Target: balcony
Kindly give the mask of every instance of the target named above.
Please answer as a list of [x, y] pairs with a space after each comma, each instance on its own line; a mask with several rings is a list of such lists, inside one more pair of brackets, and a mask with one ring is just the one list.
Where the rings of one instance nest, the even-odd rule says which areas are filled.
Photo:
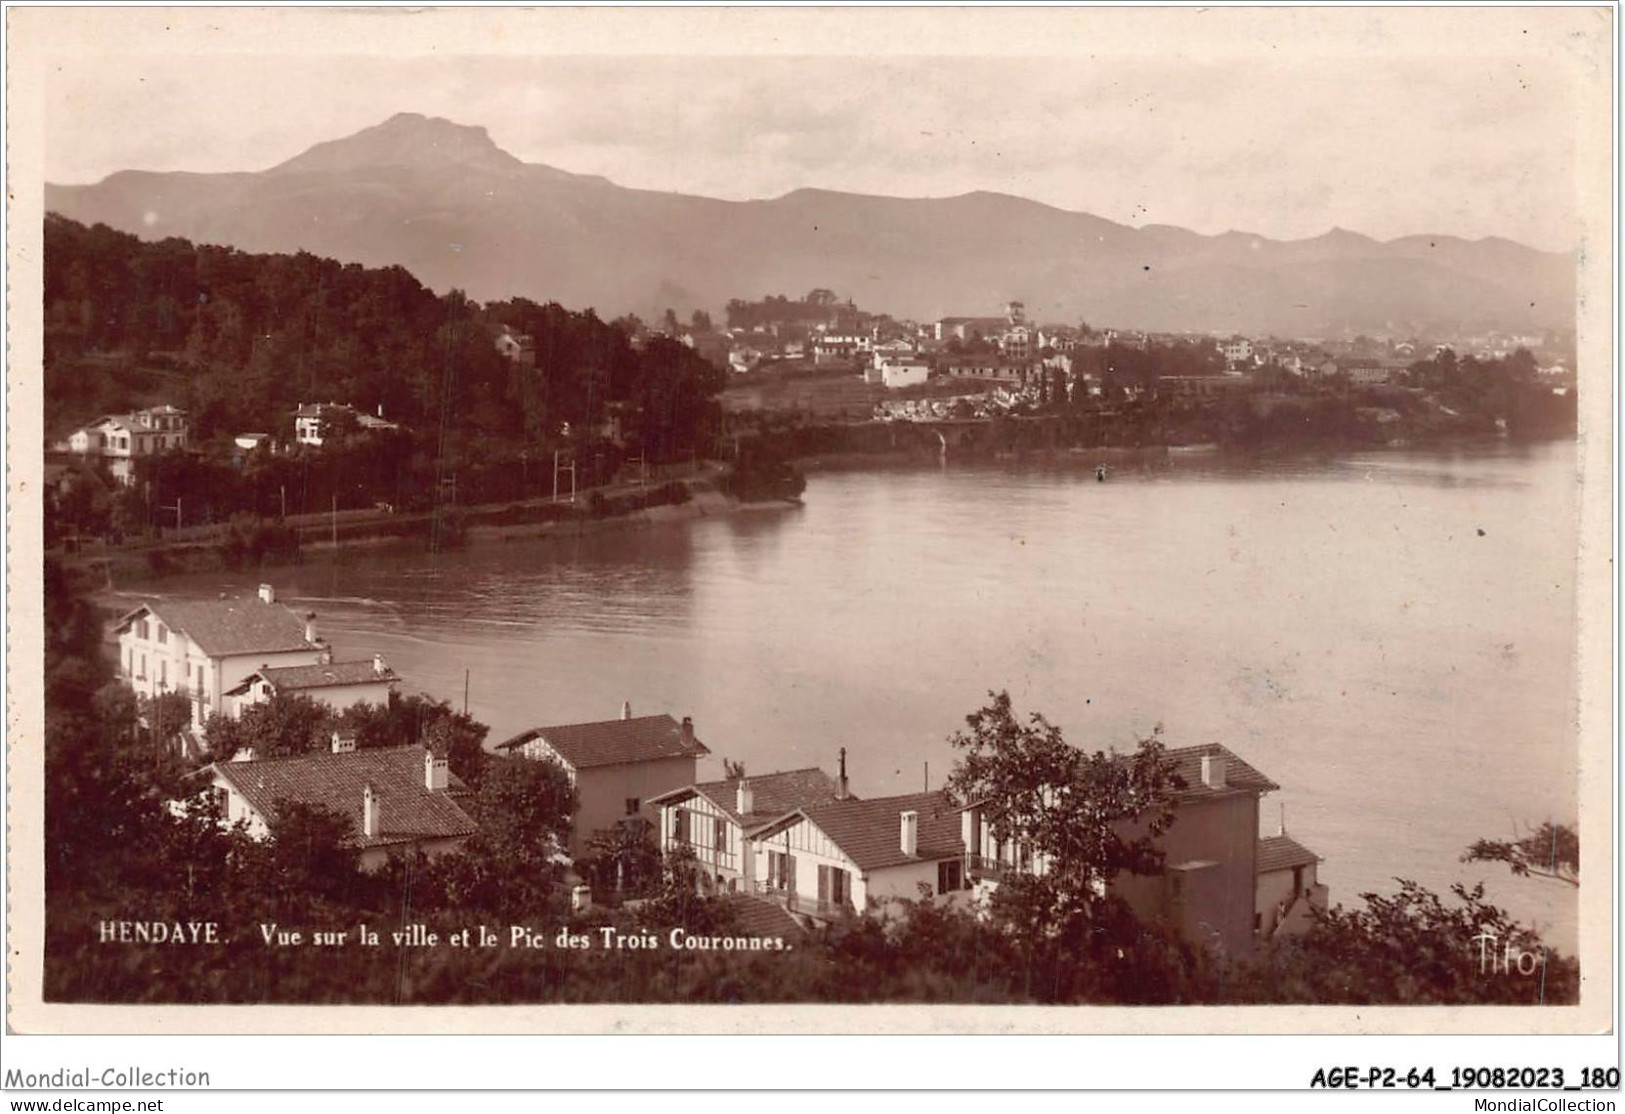
[[792, 913], [806, 915], [824, 920], [833, 921], [856, 915], [856, 908], [849, 902], [838, 902], [805, 898], [796, 891], [777, 887], [757, 879], [753, 883], [753, 894], [774, 902]]
[[999, 881], [1013, 872], [1015, 868], [1010, 864], [999, 859], [985, 856], [968, 854], [964, 857], [966, 875], [969, 879]]

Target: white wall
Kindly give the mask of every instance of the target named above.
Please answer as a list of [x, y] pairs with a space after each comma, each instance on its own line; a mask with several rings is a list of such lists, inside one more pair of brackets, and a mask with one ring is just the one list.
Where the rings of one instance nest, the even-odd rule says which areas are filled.
[[[340, 712], [357, 703], [387, 705], [392, 685], [389, 681], [378, 680], [361, 684], [330, 686], [297, 691], [299, 693]], [[240, 717], [244, 709], [254, 704], [262, 703], [270, 699], [265, 682], [257, 682], [246, 695], [238, 697], [228, 697], [229, 715]]]
[[866, 880], [853, 862], [813, 824], [804, 819], [764, 839], [753, 840], [755, 878], [768, 880], [768, 851], [787, 852], [795, 858], [795, 888], [800, 912], [816, 913], [818, 900], [818, 866], [823, 865], [845, 870], [849, 874], [852, 904], [859, 911], [866, 909], [868, 892]]
[[[744, 846], [741, 829], [709, 800], [697, 794], [676, 804], [661, 805], [659, 844], [663, 852], [685, 845], [692, 851], [698, 863], [711, 874], [742, 879], [741, 889], [748, 889], [752, 875], [753, 857]], [[681, 845], [675, 838], [676, 813], [680, 809], [688, 812], [689, 842]], [[722, 847], [715, 844], [715, 820], [722, 817], [724, 829]]]

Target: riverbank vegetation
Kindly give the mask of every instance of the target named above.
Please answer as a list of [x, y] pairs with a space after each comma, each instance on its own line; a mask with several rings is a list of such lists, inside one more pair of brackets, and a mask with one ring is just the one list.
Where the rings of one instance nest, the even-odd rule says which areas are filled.
[[[1115, 822], [1179, 823], [1167, 802], [1174, 785], [1157, 739], [1142, 743], [1128, 765], [1076, 748], [1039, 717], [1020, 720], [1002, 695], [968, 718], [953, 785], [963, 794], [999, 793], [1013, 802], [1001, 822], [1044, 847], [1057, 866], [1046, 881], [1002, 886], [984, 911], [927, 899], [900, 902], [881, 915], [774, 936], [783, 946], [756, 946], [739, 898], [700, 896], [691, 859], [660, 860], [646, 843], [597, 844], [579, 872], [605, 886], [618, 877], [633, 899], [573, 912], [570, 876], [557, 854], [574, 800], [567, 780], [550, 764], [487, 754], [482, 726], [430, 700], [333, 714], [306, 701], [277, 698], [235, 723], [211, 722], [210, 741], [225, 753], [244, 745], [274, 755], [318, 749], [333, 729], [353, 730], [359, 747], [421, 742], [449, 754], [478, 832], [459, 850], [431, 860], [400, 856], [373, 874], [359, 870], [346, 818], [314, 809], [285, 808], [272, 838], [259, 842], [223, 824], [207, 796], [191, 796], [185, 764], [136, 720], [134, 699], [112, 678], [95, 613], [53, 563], [45, 571], [45, 998], [57, 1002], [194, 1003], [891, 1002], [1176, 1004], [1187, 1003], [1532, 1004], [1576, 1001], [1577, 967], [1470, 889], [1445, 899], [1410, 883], [1322, 916], [1306, 934], [1227, 959], [1178, 937], [1167, 924], [1141, 918], [1099, 882], [1120, 873], [1154, 874], [1163, 869], [1152, 838], [1126, 838]], [[219, 924], [215, 945], [105, 943], [99, 926], [116, 921]], [[1538, 979], [1482, 962], [1485, 936], [1542, 962]], [[1079, 787], [1061, 801], [1036, 789], [1060, 781]], [[343, 942], [314, 947], [315, 933], [345, 933]]]

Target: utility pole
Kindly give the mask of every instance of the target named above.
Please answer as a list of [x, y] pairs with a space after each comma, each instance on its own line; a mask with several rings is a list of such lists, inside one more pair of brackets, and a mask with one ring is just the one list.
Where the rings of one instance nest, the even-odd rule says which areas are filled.
[[463, 713], [466, 717], [468, 711], [470, 669], [465, 668], [465, 681], [463, 697]]

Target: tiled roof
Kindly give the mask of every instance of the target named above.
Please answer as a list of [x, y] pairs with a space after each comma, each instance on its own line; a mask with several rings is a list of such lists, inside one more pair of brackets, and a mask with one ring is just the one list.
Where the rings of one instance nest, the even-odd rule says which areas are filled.
[[[1184, 783], [1185, 788], [1173, 791], [1174, 800], [1188, 800], [1205, 798], [1242, 790], [1263, 793], [1277, 790], [1281, 787], [1269, 779], [1220, 744], [1204, 744], [1197, 746], [1167, 749], [1165, 754], [1174, 763], [1174, 772]], [[1202, 757], [1221, 756], [1226, 758], [1225, 789], [1213, 789], [1204, 785], [1202, 779]], [[1126, 762], [1132, 759], [1132, 754], [1116, 755], [1118, 761]], [[977, 806], [981, 801], [971, 801], [960, 809]]]
[[1284, 834], [1258, 839], [1256, 872], [1260, 874], [1318, 863], [1321, 858], [1288, 836]]
[[789, 940], [801, 937], [804, 933], [800, 923], [786, 908], [773, 901], [753, 895], [743, 894], [733, 894], [726, 899], [729, 906], [735, 914], [740, 931], [746, 935], [760, 937], [778, 937]]
[[[679, 800], [697, 794], [703, 795], [746, 832], [769, 823], [802, 806], [836, 799], [837, 785], [836, 780], [816, 767], [743, 778], [703, 783], [672, 791], [652, 799], [651, 803]], [[738, 788], [742, 779], [749, 784], [753, 806], [749, 813], [742, 814], [736, 811]]]
[[498, 745], [500, 749], [517, 749], [538, 737], [577, 770], [602, 766], [708, 754], [709, 750], [695, 737], [684, 740], [682, 726], [668, 714], [578, 724], [549, 726], [533, 728]]
[[[1171, 748], [1165, 753], [1175, 762], [1175, 772], [1185, 781], [1185, 788], [1175, 795], [1180, 799], [1208, 797], [1240, 789], [1261, 792], [1277, 791], [1280, 787], [1220, 744], [1213, 743], [1181, 748]], [[1206, 756], [1220, 756], [1226, 760], [1225, 790], [1208, 789], [1202, 782], [1202, 758]]]
[[[817, 827], [863, 872], [912, 862], [929, 861], [958, 856], [963, 852], [960, 818], [952, 802], [940, 791], [860, 801], [853, 799], [817, 803], [800, 808], [797, 812]], [[918, 813], [917, 854], [911, 857], [901, 851], [901, 813], [912, 810]]]
[[244, 678], [242, 682], [230, 691], [231, 696], [247, 692], [252, 682], [257, 678], [267, 680], [278, 692], [372, 683], [384, 683], [398, 680], [397, 674], [386, 665], [382, 673], [377, 670], [372, 660], [321, 664], [262, 668]]
[[[324, 752], [289, 758], [217, 763], [212, 767], [274, 828], [277, 802], [285, 800], [324, 806], [351, 819], [354, 845], [362, 849], [426, 838], [455, 838], [473, 834], [476, 824], [450, 797], [465, 788], [457, 776], [448, 774], [447, 792], [427, 790], [424, 780], [424, 747], [415, 745], [389, 748], [364, 748], [344, 753]], [[363, 836], [363, 791], [369, 783], [379, 797], [380, 835], [372, 837]]]
[[210, 657], [317, 649], [305, 637], [305, 621], [282, 604], [266, 604], [256, 596], [246, 599], [208, 600], [162, 600], [146, 604], [125, 615], [116, 626], [121, 631], [144, 612], [150, 612], [174, 630], [185, 632]]

